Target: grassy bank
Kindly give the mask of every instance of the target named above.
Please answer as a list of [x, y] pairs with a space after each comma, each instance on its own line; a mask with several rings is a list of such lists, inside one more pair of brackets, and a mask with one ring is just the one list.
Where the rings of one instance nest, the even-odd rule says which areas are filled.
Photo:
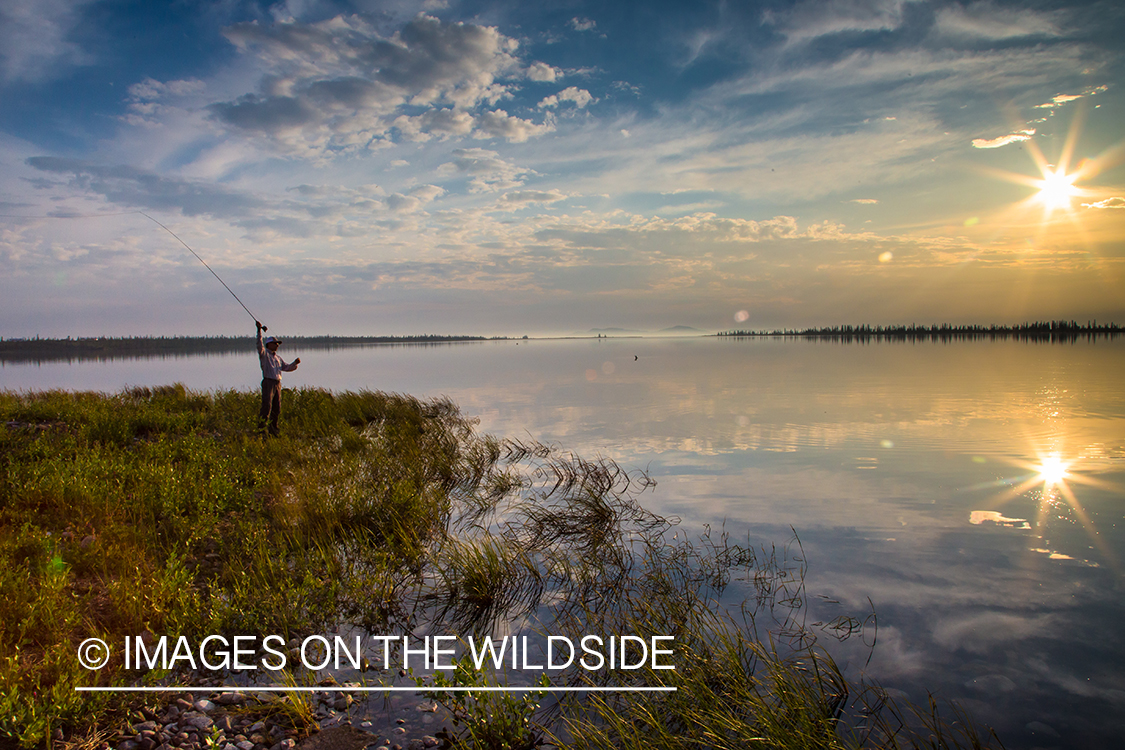
[[[175, 636], [327, 633], [345, 623], [370, 633], [447, 632], [463, 635], [493, 633], [517, 619], [557, 633], [670, 634], [676, 636], [676, 671], [645, 669], [607, 676], [581, 671], [551, 675], [553, 684], [598, 685], [607, 681], [678, 687], [670, 694], [616, 694], [604, 700], [576, 697], [536, 711], [532, 702], [485, 694], [446, 699], [465, 746], [516, 747], [551, 741], [586, 747], [948, 747], [980, 745], [981, 736], [959, 719], [948, 723], [932, 711], [892, 705], [876, 687], [848, 682], [800, 619], [802, 562], [711, 536], [691, 542], [669, 538], [670, 522], [647, 513], [635, 500], [650, 480], [607, 461], [590, 461], [546, 446], [480, 436], [451, 403], [369, 392], [336, 394], [310, 389], [286, 391], [282, 439], [262, 440], [253, 428], [258, 394], [230, 391], [199, 395], [173, 386], [107, 395], [56, 392], [0, 395], [0, 734], [24, 747], [46, 746], [60, 728], [70, 738], [115, 707], [109, 699], [75, 691], [77, 685], [134, 683], [118, 656], [99, 672], [85, 671], [74, 656], [81, 641], [96, 636], [112, 644], [142, 633]], [[737, 616], [724, 615], [718, 603], [735, 572], [750, 582], [750, 596]], [[468, 684], [494, 684], [503, 677], [479, 672], [452, 676]], [[859, 623], [834, 622], [837, 634]]]

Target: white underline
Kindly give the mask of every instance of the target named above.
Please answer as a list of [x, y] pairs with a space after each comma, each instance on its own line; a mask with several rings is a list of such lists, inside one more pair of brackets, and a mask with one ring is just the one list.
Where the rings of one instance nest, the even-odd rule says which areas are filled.
[[244, 693], [267, 692], [411, 692], [415, 693], [438, 692], [530, 692], [534, 691], [545, 692], [675, 692], [677, 687], [592, 686], [588, 687], [565, 686], [549, 687], [522, 686], [452, 687], [391, 687], [387, 686], [371, 687], [318, 686], [314, 687], [299, 686], [291, 687], [240, 687], [236, 686], [202, 687], [175, 686], [161, 687], [80, 687], [74, 689], [80, 692], [205, 692], [209, 693], [232, 692]]

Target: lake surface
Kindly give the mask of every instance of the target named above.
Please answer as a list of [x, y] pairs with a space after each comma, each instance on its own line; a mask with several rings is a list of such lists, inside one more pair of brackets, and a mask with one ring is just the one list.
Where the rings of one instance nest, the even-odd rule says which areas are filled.
[[[1125, 482], [1125, 340], [1057, 344], [1004, 341], [843, 343], [774, 339], [642, 339], [614, 338], [373, 347], [301, 352], [302, 366], [284, 379], [287, 387], [365, 388], [451, 398], [488, 433], [555, 443], [586, 457], [603, 456], [649, 473], [659, 484], [639, 498], [653, 512], [678, 517], [690, 532], [722, 524], [735, 540], [784, 544], [797, 532], [808, 564], [809, 621], [874, 610], [879, 620], [873, 657], [858, 640], [828, 647], [838, 660], [919, 702], [932, 690], [940, 700], [955, 699], [980, 721], [994, 726], [1008, 747], [1111, 747], [1125, 735]], [[180, 382], [193, 389], [256, 388], [259, 376], [255, 354], [0, 366], [0, 389], [103, 389]]]

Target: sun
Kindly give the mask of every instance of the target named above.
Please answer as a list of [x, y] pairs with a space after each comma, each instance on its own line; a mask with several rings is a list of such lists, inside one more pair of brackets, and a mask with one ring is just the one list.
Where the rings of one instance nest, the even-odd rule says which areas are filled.
[[1069, 476], [1067, 471], [1069, 464], [1063, 462], [1057, 453], [1053, 453], [1041, 459], [1040, 465], [1038, 468], [1039, 474], [1039, 478], [1047, 487], [1060, 484]]
[[1046, 211], [1051, 212], [1060, 209], [1070, 209], [1071, 199], [1080, 194], [1080, 190], [1074, 185], [1079, 173], [1066, 174], [1063, 167], [1052, 171], [1049, 167], [1043, 170], [1043, 179], [1035, 182], [1039, 189], [1036, 199], [1043, 204]]

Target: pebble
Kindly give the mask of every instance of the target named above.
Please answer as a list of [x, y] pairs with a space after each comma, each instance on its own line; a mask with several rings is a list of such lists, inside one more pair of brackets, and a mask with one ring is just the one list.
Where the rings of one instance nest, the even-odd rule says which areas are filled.
[[[275, 718], [259, 719], [240, 707], [249, 702], [251, 710], [255, 697], [262, 702], [272, 702], [278, 699], [274, 693], [253, 693], [221, 692], [217, 690], [210, 697], [201, 697], [187, 693], [181, 694], [162, 706], [144, 707], [133, 712], [120, 729], [116, 740], [104, 750], [296, 750], [298, 732], [287, 725], [274, 724]], [[397, 718], [390, 737], [372, 734], [366, 750], [427, 750], [441, 746], [441, 741], [429, 734], [418, 739], [423, 730], [422, 724], [431, 723], [435, 717], [415, 715], [415, 719]], [[320, 730], [351, 723], [371, 733], [376, 724], [361, 714], [349, 720], [348, 710], [358, 702], [353, 695], [337, 690], [327, 689], [315, 695]], [[421, 712], [435, 712], [437, 704], [424, 703], [416, 707]]]

